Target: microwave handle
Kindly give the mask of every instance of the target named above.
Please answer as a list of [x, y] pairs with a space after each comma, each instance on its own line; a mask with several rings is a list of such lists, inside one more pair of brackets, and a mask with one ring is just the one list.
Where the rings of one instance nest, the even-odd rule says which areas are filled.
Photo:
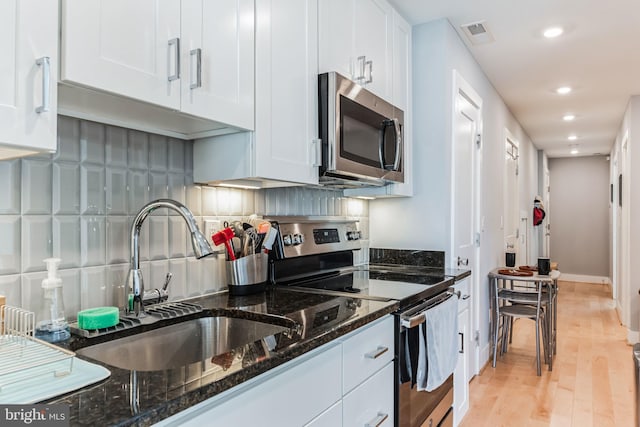
[[394, 118], [395, 119], [385, 120], [382, 127], [380, 131], [379, 146], [379, 158], [380, 164], [382, 169], [387, 169], [387, 166], [384, 161], [384, 145], [385, 135], [387, 127], [393, 125], [396, 137], [396, 144], [395, 157], [392, 170], [394, 171], [398, 171], [400, 166], [401, 157], [402, 141], [402, 137], [400, 125], [398, 119]]
[[394, 126], [396, 135], [396, 148], [394, 164], [393, 170], [398, 172], [402, 155], [401, 150], [402, 152], [402, 138], [403, 140], [401, 128], [399, 122], [397, 118], [394, 118], [393, 121]]

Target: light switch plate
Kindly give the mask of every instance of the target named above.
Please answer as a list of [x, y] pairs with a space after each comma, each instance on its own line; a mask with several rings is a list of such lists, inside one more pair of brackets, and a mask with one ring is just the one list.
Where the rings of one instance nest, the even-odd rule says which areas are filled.
[[[210, 243], [214, 246], [211, 236], [222, 228], [222, 224], [220, 220], [214, 219], [204, 219], [204, 234]], [[217, 253], [224, 253], [225, 249], [224, 245], [220, 245], [215, 247], [217, 249]]]

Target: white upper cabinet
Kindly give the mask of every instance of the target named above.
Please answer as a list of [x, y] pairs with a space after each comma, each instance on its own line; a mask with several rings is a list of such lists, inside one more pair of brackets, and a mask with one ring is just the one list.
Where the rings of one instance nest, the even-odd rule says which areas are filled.
[[318, 171], [315, 163], [318, 120], [317, 0], [262, 0], [256, 3], [256, 94], [255, 132], [220, 136], [199, 140], [194, 144], [194, 179], [198, 182], [216, 183], [222, 181], [261, 187], [273, 187], [290, 185], [289, 183], [318, 184]]
[[64, 0], [62, 12], [62, 55], [61, 80], [79, 84], [178, 110], [180, 106], [180, 0]]
[[384, 0], [322, 0], [319, 4], [319, 67], [320, 73], [336, 71], [364, 86], [376, 94], [390, 101], [392, 100], [392, 21], [392, 7]]
[[[67, 84], [61, 95], [64, 113], [73, 114], [79, 112], [89, 119], [82, 109], [97, 109], [93, 115], [105, 122], [125, 125], [144, 130], [170, 131], [172, 127], [179, 137], [192, 138], [208, 130], [230, 127], [253, 129], [254, 87], [253, 78], [254, 0], [218, 1], [198, 0], [62, 0], [61, 81], [77, 87], [94, 89], [117, 96], [96, 98], [96, 92], [69, 91]], [[143, 103], [166, 108], [165, 112], [144, 107]], [[128, 104], [122, 103], [123, 96], [141, 102]], [[175, 119], [177, 111], [184, 117], [183, 123]], [[167, 116], [169, 110], [175, 117]]]
[[248, 129], [253, 129], [254, 101], [254, 0], [223, 1], [199, 0], [182, 0], [182, 45], [181, 54], [182, 62], [182, 111], [195, 116], [210, 118]]
[[56, 87], [58, 63], [57, 33], [58, 27], [58, 2], [42, 0], [2, 0], [0, 4], [0, 82], [0, 159], [18, 157], [40, 152], [52, 152], [56, 150], [57, 106], [57, 92]]
[[392, 104], [404, 111], [404, 125], [403, 129], [404, 139], [403, 164], [404, 174], [404, 183], [396, 183], [387, 185], [383, 187], [375, 187], [351, 189], [345, 190], [345, 195], [352, 196], [377, 197], [405, 197], [413, 195], [413, 143], [412, 134], [413, 118], [411, 106], [411, 45], [411, 25], [394, 10], [393, 15], [393, 31], [392, 94]]

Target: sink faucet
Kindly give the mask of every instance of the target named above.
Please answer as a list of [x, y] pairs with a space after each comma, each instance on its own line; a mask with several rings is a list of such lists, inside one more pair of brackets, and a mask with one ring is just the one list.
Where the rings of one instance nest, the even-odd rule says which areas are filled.
[[169, 199], [159, 199], [149, 203], [140, 209], [135, 218], [131, 228], [130, 239], [131, 263], [127, 281], [127, 286], [125, 286], [125, 312], [130, 313], [129, 300], [129, 289], [133, 294], [133, 311], [137, 317], [144, 317], [145, 315], [143, 299], [144, 295], [144, 284], [139, 259], [139, 236], [142, 225], [146, 218], [155, 210], [159, 208], [167, 208], [175, 211], [179, 213], [185, 221], [191, 234], [191, 240], [196, 259], [199, 259], [215, 253], [208, 242], [206, 238], [200, 231], [192, 214], [187, 207], [176, 201]]

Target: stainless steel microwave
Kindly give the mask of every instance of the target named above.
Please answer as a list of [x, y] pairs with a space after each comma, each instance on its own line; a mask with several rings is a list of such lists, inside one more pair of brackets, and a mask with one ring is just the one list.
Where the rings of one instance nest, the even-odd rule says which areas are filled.
[[403, 161], [403, 111], [399, 109], [347, 78], [334, 72], [319, 75], [319, 131], [322, 149], [322, 163], [319, 169], [320, 175], [319, 180], [321, 184], [349, 188], [364, 186], [380, 186], [393, 182], [404, 182]]

